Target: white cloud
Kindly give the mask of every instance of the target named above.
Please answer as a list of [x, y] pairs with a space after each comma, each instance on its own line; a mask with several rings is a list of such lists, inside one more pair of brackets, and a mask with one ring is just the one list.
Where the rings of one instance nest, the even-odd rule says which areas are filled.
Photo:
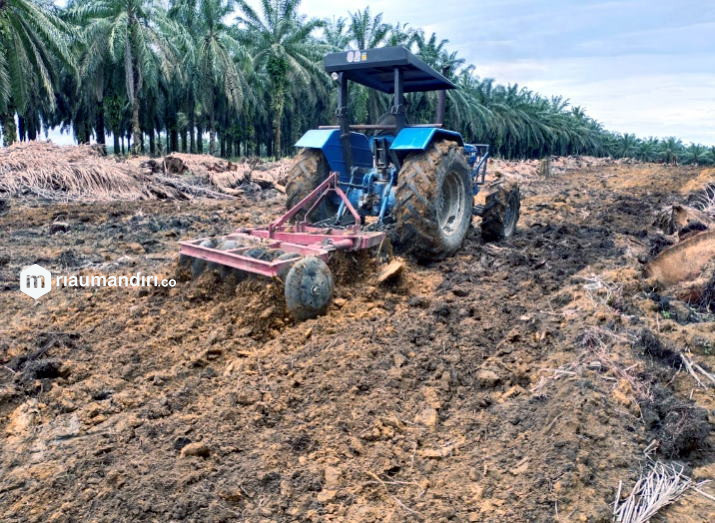
[[480, 74], [496, 77], [511, 83], [519, 83], [545, 95], [559, 95], [569, 98], [573, 105], [583, 106], [590, 115], [614, 131], [635, 133], [640, 136], [677, 136], [687, 141], [715, 144], [715, 99], [712, 94], [715, 90], [715, 76], [705, 69], [700, 72], [689, 72], [694, 64], [702, 63], [704, 56], [669, 56], [665, 58], [679, 63], [682, 70], [675, 74], [658, 73], [658, 61], [664, 58], [647, 55], [633, 55], [614, 58], [596, 57], [586, 59], [528, 60], [516, 62], [498, 62], [487, 64], [480, 69]]

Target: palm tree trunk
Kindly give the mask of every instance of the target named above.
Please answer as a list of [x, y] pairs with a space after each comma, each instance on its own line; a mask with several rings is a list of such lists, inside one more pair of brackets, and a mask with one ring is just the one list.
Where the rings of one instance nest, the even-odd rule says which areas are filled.
[[150, 129], [148, 132], [149, 138], [150, 149], [150, 153], [153, 157], [156, 153], [156, 150], [155, 133], [154, 129]]
[[201, 125], [202, 124], [197, 124], [196, 129], [197, 138], [196, 139], [196, 145], [197, 149], [196, 150], [198, 154], [203, 154], [203, 131], [204, 131]]
[[98, 144], [104, 145], [106, 144], [105, 127], [105, 121], [103, 104], [103, 100], [98, 100], [98, 109], [96, 121], [96, 139]]
[[178, 132], [175, 127], [170, 130], [169, 138], [170, 142], [170, 152], [178, 152], [179, 148], [178, 147]]
[[180, 135], [181, 151], [181, 152], [186, 153], [187, 151], [187, 130], [183, 129]]
[[132, 127], [132, 153], [136, 155], [141, 152], [142, 133], [141, 131], [139, 114], [142, 85], [142, 79], [137, 59], [131, 45], [132, 39], [132, 35], [137, 31], [138, 22], [134, 16], [130, 14], [129, 21], [129, 34], [126, 40], [125, 55], [125, 67], [127, 82], [130, 86], [127, 93], [130, 100], [132, 113], [131, 121]]
[[27, 130], [27, 134], [28, 140], [33, 141], [37, 139], [37, 134], [39, 126], [39, 121], [37, 115], [33, 115], [31, 119], [28, 121]]
[[281, 149], [281, 124], [285, 105], [286, 89], [286, 83], [285, 79], [278, 79], [275, 83], [273, 99], [273, 138], [274, 136], [272, 151], [274, 156], [279, 156]]
[[141, 150], [142, 133], [141, 132], [139, 114], [139, 101], [137, 96], [135, 95], [132, 101], [132, 153], [136, 155], [140, 154]]
[[193, 154], [196, 153], [196, 144], [195, 135], [196, 131], [195, 112], [195, 104], [193, 94], [190, 92], [189, 94], [187, 108], [188, 120], [189, 142], [189, 152]]
[[4, 141], [4, 146], [9, 146], [17, 141], [17, 130], [15, 122], [14, 114], [15, 112], [13, 108], [8, 108], [8, 111], [4, 114], [0, 115], [0, 123], [2, 124], [2, 128]]
[[112, 134], [113, 134], [113, 151], [115, 155], [119, 155], [121, 153], [120, 146], [120, 132], [115, 129]]
[[213, 112], [212, 110], [209, 119], [209, 155], [216, 155], [217, 151], [216, 144], [216, 124]]
[[272, 148], [275, 156], [280, 149], [281, 145], [281, 126], [283, 103], [278, 107], [277, 107], [274, 113], [273, 126], [274, 135], [273, 146]]
[[374, 92], [370, 93], [368, 115], [369, 119], [367, 120], [370, 122], [375, 121], [376, 123], [380, 116], [378, 103], [377, 96], [378, 93]]
[[80, 144], [88, 144], [90, 140], [89, 137], [89, 131], [88, 126], [86, 120], [83, 120], [77, 124], [77, 139]]
[[25, 118], [22, 116], [18, 115], [18, 137], [21, 142], [26, 140], [26, 131]]
[[212, 126], [209, 132], [209, 154], [214, 155], [216, 154], [216, 132]]

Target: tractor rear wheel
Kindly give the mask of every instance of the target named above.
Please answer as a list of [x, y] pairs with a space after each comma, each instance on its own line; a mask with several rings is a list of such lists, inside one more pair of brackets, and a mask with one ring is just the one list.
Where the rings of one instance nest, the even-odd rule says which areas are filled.
[[492, 187], [486, 198], [486, 203], [481, 214], [482, 218], [481, 231], [483, 239], [488, 242], [499, 241], [511, 237], [516, 229], [516, 225], [519, 217], [520, 209], [520, 193], [518, 185], [515, 183], [504, 182]]
[[426, 151], [411, 154], [406, 158], [398, 175], [398, 182], [396, 192], [395, 217], [399, 244], [422, 260], [438, 260], [453, 254], [461, 245], [471, 224], [472, 210], [472, 185], [466, 160], [459, 145], [447, 140], [433, 143]]
[[[286, 206], [288, 211], [307, 196], [325, 180], [329, 173], [329, 168], [322, 151], [315, 149], [302, 149], [296, 157], [290, 169], [286, 186]], [[332, 202], [324, 198], [314, 210], [309, 218], [309, 222], [319, 222], [336, 214], [337, 208]], [[299, 212], [296, 218], [303, 219], [306, 212]]]

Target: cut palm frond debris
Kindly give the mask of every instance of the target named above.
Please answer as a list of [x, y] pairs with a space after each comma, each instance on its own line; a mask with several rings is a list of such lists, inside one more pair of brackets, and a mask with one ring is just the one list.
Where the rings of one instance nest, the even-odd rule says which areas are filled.
[[163, 162], [143, 157], [136, 157], [121, 161], [105, 156], [94, 145], [60, 146], [48, 142], [34, 141], [17, 143], [9, 147], [0, 149], [0, 195], [15, 197], [28, 195], [47, 200], [80, 200], [91, 201], [177, 199], [182, 200], [194, 198], [233, 199], [245, 193], [273, 188], [275, 181], [285, 169], [284, 163], [261, 165], [259, 160], [238, 164], [224, 161], [213, 156], [179, 154], [166, 157]]
[[688, 489], [700, 486], [682, 472], [684, 467], [657, 461], [650, 462], [637, 481], [628, 497], [621, 502], [620, 497], [623, 483], [619, 484], [614, 505], [613, 520], [618, 523], [646, 523], [660, 510], [680, 498]]
[[86, 197], [96, 200], [108, 200], [114, 198], [123, 198], [131, 200], [143, 199], [148, 196], [145, 184], [133, 174], [129, 169], [114, 161], [100, 157], [92, 146], [62, 147], [46, 142], [23, 142], [0, 150], [0, 191], [14, 196], [31, 193], [44, 198], [57, 199], [72, 199]]

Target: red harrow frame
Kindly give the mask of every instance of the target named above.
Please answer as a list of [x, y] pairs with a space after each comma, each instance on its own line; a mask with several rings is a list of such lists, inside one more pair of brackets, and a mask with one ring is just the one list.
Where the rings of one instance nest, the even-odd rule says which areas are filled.
[[[333, 252], [338, 250], [355, 251], [380, 246], [387, 236], [381, 231], [362, 231], [360, 216], [337, 183], [337, 173], [333, 172], [307, 196], [278, 219], [266, 227], [242, 228], [217, 240], [206, 238], [180, 242], [180, 255], [258, 275], [281, 278], [285, 283], [285, 291], [288, 308], [298, 320], [314, 316], [324, 311], [332, 297], [332, 277], [325, 263]], [[355, 220], [355, 224], [345, 227], [317, 227], [309, 224], [307, 218], [319, 203], [332, 192], [336, 193]], [[305, 211], [303, 219], [294, 223], [290, 223], [301, 211]], [[260, 251], [261, 257], [253, 256]], [[221, 249], [221, 245], [230, 247]]]

